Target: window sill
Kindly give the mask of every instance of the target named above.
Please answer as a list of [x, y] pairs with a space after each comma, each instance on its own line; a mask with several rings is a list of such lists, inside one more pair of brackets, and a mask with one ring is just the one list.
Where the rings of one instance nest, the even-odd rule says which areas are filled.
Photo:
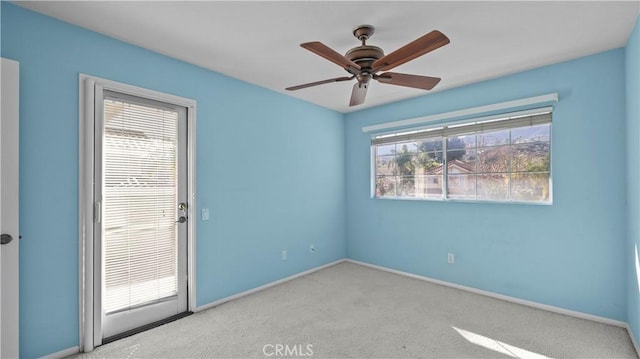
[[442, 199], [438, 198], [436, 199], [412, 197], [378, 197], [372, 196], [371, 199], [378, 200], [405, 201], [413, 201], [436, 202], [440, 202], [445, 203], [449, 202], [458, 203], [469, 203], [492, 204], [504, 204], [511, 205], [511, 204], [520, 205], [549, 206], [553, 205], [553, 201], [551, 200], [547, 202], [538, 202], [516, 201], [502, 201], [480, 200], [455, 199], [451, 198]]

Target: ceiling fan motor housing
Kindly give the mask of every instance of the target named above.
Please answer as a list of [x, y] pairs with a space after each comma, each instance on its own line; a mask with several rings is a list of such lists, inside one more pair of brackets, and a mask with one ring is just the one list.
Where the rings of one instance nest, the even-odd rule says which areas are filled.
[[362, 41], [362, 45], [349, 50], [345, 55], [346, 58], [357, 64], [362, 68], [362, 72], [370, 73], [374, 62], [384, 56], [384, 52], [381, 48], [374, 46], [366, 45], [366, 41], [374, 34], [375, 30], [374, 26], [370, 25], [359, 25], [353, 29], [353, 34], [358, 40]]
[[378, 47], [369, 45], [362, 45], [354, 48], [348, 51], [345, 55], [346, 58], [354, 62], [360, 66], [364, 70], [371, 70], [373, 63], [384, 56], [384, 53], [382, 49]]

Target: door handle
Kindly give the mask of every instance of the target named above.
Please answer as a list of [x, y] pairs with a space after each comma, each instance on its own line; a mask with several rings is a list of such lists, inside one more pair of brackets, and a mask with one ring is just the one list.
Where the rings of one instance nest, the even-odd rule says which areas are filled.
[[0, 237], [0, 244], [2, 244], [2, 245], [10, 243], [13, 239], [13, 237], [9, 234], [2, 234]]
[[183, 223], [187, 222], [188, 219], [186, 215], [187, 213], [187, 205], [185, 202], [181, 202], [180, 204], [179, 202], [178, 209], [179, 211], [183, 212], [183, 215], [179, 217], [177, 221], [174, 223]]

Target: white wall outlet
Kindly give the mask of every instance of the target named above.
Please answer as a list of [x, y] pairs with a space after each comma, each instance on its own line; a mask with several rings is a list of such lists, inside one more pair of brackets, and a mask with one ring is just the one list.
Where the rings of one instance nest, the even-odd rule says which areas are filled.
[[287, 252], [286, 250], [282, 250], [282, 251], [281, 255], [282, 261], [286, 261], [287, 259]]
[[452, 253], [448, 253], [447, 260], [447, 262], [451, 264], [455, 262], [455, 255]]
[[209, 209], [207, 208], [203, 208], [201, 211], [201, 217], [202, 221], [208, 221], [209, 219]]
[[309, 247], [310, 253], [314, 253], [315, 252], [315, 248], [313, 244], [310, 244], [310, 249]]

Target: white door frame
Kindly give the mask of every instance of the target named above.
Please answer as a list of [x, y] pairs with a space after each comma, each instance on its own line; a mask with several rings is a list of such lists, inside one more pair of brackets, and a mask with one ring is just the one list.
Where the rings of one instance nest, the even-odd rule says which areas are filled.
[[94, 225], [94, 217], [98, 209], [95, 207], [93, 195], [95, 179], [94, 172], [95, 90], [97, 86], [103, 89], [175, 104], [187, 108], [187, 176], [187, 190], [189, 201], [186, 215], [191, 219], [187, 223], [187, 282], [188, 310], [193, 311], [196, 307], [195, 255], [196, 199], [196, 171], [195, 167], [196, 161], [196, 101], [189, 99], [95, 77], [80, 73], [79, 80], [79, 218], [79, 248], [80, 258], [79, 262], [80, 302], [79, 315], [80, 321], [79, 326], [80, 352], [89, 352], [96, 346], [101, 345], [101, 339], [94, 331], [94, 320], [102, 313], [94, 313], [94, 245], [93, 241]]
[[2, 178], [0, 212], [2, 216], [0, 228], [1, 233], [10, 235], [14, 238], [10, 243], [0, 246], [0, 271], [1, 275], [0, 282], [1, 291], [0, 296], [0, 354], [0, 358], [19, 358], [19, 189], [19, 63], [15, 61], [1, 58], [1, 87], [1, 109], [0, 134], [1, 140], [0, 174]]

